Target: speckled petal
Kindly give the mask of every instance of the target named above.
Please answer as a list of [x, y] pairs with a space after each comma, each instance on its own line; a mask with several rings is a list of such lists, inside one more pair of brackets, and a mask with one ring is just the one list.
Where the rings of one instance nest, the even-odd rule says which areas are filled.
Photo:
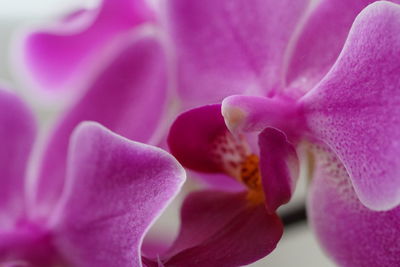
[[90, 122], [83, 122], [75, 131], [72, 138], [69, 152], [67, 184], [64, 192], [62, 205], [57, 210], [53, 218], [55, 229], [55, 243], [67, 260], [72, 266], [93, 267], [124, 266], [141, 266], [140, 247], [145, 233], [154, 221], [178, 192], [185, 178], [185, 172], [176, 160], [169, 154], [161, 149], [140, 143], [130, 141], [115, 134], [96, 123]]
[[327, 75], [302, 101], [310, 132], [317, 138], [327, 143], [338, 156], [343, 163], [348, 172], [360, 201], [373, 210], [388, 210], [400, 204], [400, 70], [400, 6], [386, 1], [379, 1], [370, 5], [360, 13], [353, 25], [343, 50], [338, 60]]
[[384, 212], [373, 211], [364, 206], [359, 200], [353, 189], [348, 175], [343, 165], [332, 152], [320, 150], [315, 156], [316, 164], [312, 182], [310, 188], [307, 208], [310, 224], [324, 250], [339, 266], [350, 267], [393, 266], [400, 266], [400, 243], [398, 242], [400, 234], [400, 207]]

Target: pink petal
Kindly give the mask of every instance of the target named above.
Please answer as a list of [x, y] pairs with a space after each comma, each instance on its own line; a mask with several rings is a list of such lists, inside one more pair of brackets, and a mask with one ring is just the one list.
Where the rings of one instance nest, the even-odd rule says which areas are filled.
[[260, 166], [262, 177], [263, 186], [267, 210], [274, 212], [279, 207], [289, 201], [294, 191], [297, 180], [299, 176], [299, 162], [295, 148], [287, 139], [286, 135], [281, 131], [271, 128], [267, 128], [259, 134], [260, 158]]
[[240, 184], [231, 177], [227, 176], [225, 170], [218, 159], [214, 156], [216, 139], [221, 135], [230, 134], [225, 125], [221, 112], [221, 104], [214, 104], [195, 108], [180, 114], [172, 124], [168, 137], [168, 145], [171, 152], [185, 168], [208, 174], [206, 175], [198, 175], [198, 177], [208, 184], [226, 189], [234, 189], [243, 188]]
[[267, 0], [253, 0], [250, 5], [247, 0], [225, 0], [221, 1], [207, 0], [198, 1], [178, 0], [168, 1], [168, 17], [178, 60], [178, 88], [186, 106], [202, 105], [220, 101], [226, 96], [243, 92], [264, 94], [281, 89], [283, 80], [284, 62], [289, 42], [308, 3], [307, 0], [292, 1], [286, 0], [277, 1]]
[[214, 139], [223, 132], [227, 131], [223, 118], [221, 115], [221, 105], [217, 104], [200, 107], [190, 110], [179, 115], [171, 127], [168, 137], [168, 143], [171, 153], [186, 167], [198, 171], [212, 173], [223, 173], [223, 171], [218, 163], [214, 159], [212, 155], [213, 143]]
[[331, 258], [333, 258], [339, 266], [365, 267], [374, 266], [398, 266], [400, 261], [400, 245], [399, 241], [400, 231], [400, 207], [384, 212], [379, 212], [373, 211], [364, 206], [359, 200], [352, 187], [349, 177], [345, 168], [332, 153], [324, 155], [318, 152], [316, 159], [317, 159], [316, 168], [309, 195], [308, 208], [308, 213], [311, 224], [322, 246]]
[[27, 70], [26, 74], [42, 88], [51, 93], [57, 92], [63, 89], [70, 90], [74, 88], [77, 79], [82, 79], [83, 75], [88, 76], [92, 70], [98, 67], [99, 63], [106, 54], [107, 47], [109, 48], [118, 36], [136, 26], [152, 19], [153, 15], [143, 0], [103, 0], [100, 6], [94, 10], [81, 10], [68, 16], [61, 22], [45, 29], [41, 29], [30, 33], [24, 38], [23, 49], [23, 56], [22, 60]]
[[369, 0], [354, 0], [350, 1], [344, 0], [321, 0], [317, 5], [308, 19], [294, 49], [294, 53], [290, 61], [286, 78], [287, 82], [292, 89], [300, 87], [299, 89], [304, 92], [309, 90], [325, 75], [336, 60], [342, 48], [354, 20], [360, 11], [370, 3], [375, 1]]
[[169, 253], [172, 256], [163, 260], [164, 266], [191, 266], [195, 267], [206, 266], [239, 266], [251, 263], [269, 254], [276, 246], [282, 235], [283, 227], [279, 219], [275, 214], [269, 215], [266, 211], [263, 205], [251, 205], [246, 198], [246, 193], [230, 193], [215, 191], [204, 191], [193, 193], [187, 197], [182, 207], [181, 216], [182, 223], [179, 235]]
[[360, 201], [368, 207], [375, 210], [388, 210], [400, 204], [400, 135], [400, 6], [389, 2], [379, 1], [369, 6], [360, 13], [351, 30], [343, 51], [334, 66], [321, 83], [302, 100], [310, 129], [316, 137], [326, 142], [338, 156], [343, 163], [348, 172]]
[[295, 99], [277, 96], [272, 98], [268, 97], [249, 96], [239, 95], [235, 95], [224, 98], [222, 105], [222, 111], [227, 127], [233, 132], [259, 132], [266, 128], [271, 127], [281, 130], [288, 136], [291, 141], [297, 141], [302, 133], [305, 129], [305, 123], [302, 111]]
[[151, 37], [146, 37], [135, 42], [128, 44], [114, 60], [94, 82], [88, 90], [87, 94], [82, 97], [79, 102], [68, 111], [55, 130], [48, 144], [43, 158], [39, 176], [40, 178], [36, 198], [41, 203], [55, 203], [58, 198], [63, 187], [68, 141], [71, 133], [78, 123], [84, 120], [98, 121], [115, 132], [135, 141], [148, 142], [160, 124], [164, 115], [167, 101], [167, 89], [164, 54], [158, 41]]
[[0, 89], [0, 137], [1, 141], [0, 158], [0, 178], [1, 182], [0, 191], [0, 229], [7, 229], [15, 218], [20, 216], [24, 208], [24, 188], [26, 169], [27, 164], [36, 133], [36, 123], [31, 112], [25, 104], [17, 96], [10, 92]]
[[70, 263], [74, 266], [141, 266], [140, 248], [143, 237], [149, 227], [178, 192], [185, 178], [184, 170], [174, 158], [164, 151], [158, 148], [130, 141], [115, 134], [96, 123], [87, 122], [80, 125], [73, 135], [69, 152], [68, 169], [68, 182], [63, 200], [65, 204], [58, 211], [56, 234], [56, 243]]

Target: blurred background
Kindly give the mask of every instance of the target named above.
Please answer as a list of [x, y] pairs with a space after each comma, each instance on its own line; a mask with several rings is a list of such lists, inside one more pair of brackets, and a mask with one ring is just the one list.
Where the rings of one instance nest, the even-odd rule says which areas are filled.
[[[94, 6], [99, 2], [96, 0], [0, 0], [0, 83], [19, 90], [25, 90], [12, 74], [10, 58], [11, 42], [17, 31], [27, 26], [31, 26], [53, 20], [61, 15], [66, 13], [79, 7], [87, 7]], [[288, 267], [295, 266], [318, 267], [327, 267], [334, 266], [319, 247], [316, 240], [305, 221], [292, 225], [286, 229], [283, 238], [275, 251], [263, 260], [251, 265], [252, 266], [275, 266]], [[182, 197], [179, 197], [174, 203], [160, 219], [157, 223], [156, 227], [163, 226], [169, 229], [167, 238], [172, 238], [178, 226], [179, 207]], [[281, 214], [288, 214], [303, 206], [306, 198], [306, 179], [301, 179], [293, 200], [290, 204], [282, 208]], [[40, 114], [44, 114], [42, 108], [32, 104]], [[196, 185], [189, 184], [185, 187], [190, 188]], [[25, 100], [30, 103], [30, 98]]]

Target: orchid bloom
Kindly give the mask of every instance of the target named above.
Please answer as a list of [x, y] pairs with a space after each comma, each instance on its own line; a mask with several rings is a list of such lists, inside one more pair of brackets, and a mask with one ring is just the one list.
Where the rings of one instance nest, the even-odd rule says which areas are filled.
[[[315, 152], [315, 167], [310, 195], [309, 210], [311, 222], [323, 246], [334, 259], [342, 266], [394, 266], [400, 263], [399, 253], [400, 248], [396, 241], [400, 235], [399, 224], [395, 218], [400, 215], [398, 206], [400, 202], [399, 165], [399, 106], [400, 48], [398, 38], [400, 26], [400, 6], [386, 2], [378, 2], [364, 9], [356, 19], [350, 32], [342, 52], [330, 71], [313, 89], [299, 99], [289, 100], [281, 97], [267, 98], [244, 96], [232, 96], [224, 100], [222, 110], [229, 128], [233, 131], [245, 131], [270, 130], [285, 135], [292, 144], [298, 144], [302, 139], [323, 147]], [[269, 191], [278, 192], [275, 184], [284, 185], [289, 184], [285, 175], [271, 175], [273, 182], [268, 183]], [[282, 200], [286, 200], [286, 195], [281, 195]]]
[[[184, 171], [174, 158], [164, 151], [158, 148], [128, 140], [113, 133], [97, 123], [91, 122], [84, 122], [77, 127], [71, 137], [68, 154], [66, 174], [60, 172], [58, 179], [65, 179], [65, 184], [61, 193], [57, 199], [46, 198], [47, 194], [53, 195], [51, 186], [36, 182], [34, 187], [28, 175], [28, 163], [35, 137], [36, 128], [32, 114], [20, 99], [12, 93], [0, 90], [0, 135], [3, 141], [0, 153], [0, 161], [2, 185], [0, 189], [0, 266], [142, 266], [141, 245], [144, 235], [150, 226], [180, 189], [185, 177]], [[33, 197], [38, 192], [50, 202], [41, 202]]]
[[[222, 1], [216, 5], [204, 1], [200, 2], [177, 0], [171, 2], [172, 23], [178, 46], [181, 67], [180, 90], [189, 96], [193, 88], [202, 87], [203, 91], [191, 99], [205, 103], [212, 96], [216, 101], [224, 94], [240, 94], [223, 99], [221, 110], [219, 105], [204, 106], [187, 111], [177, 118], [171, 129], [169, 143], [172, 153], [187, 168], [206, 173], [224, 173], [245, 185], [244, 191], [250, 204], [256, 199], [270, 215], [290, 199], [297, 179], [300, 162], [312, 155], [310, 161], [312, 180], [308, 204], [311, 225], [324, 249], [341, 266], [396, 266], [400, 263], [398, 239], [400, 235], [398, 219], [400, 215], [399, 153], [400, 41], [400, 5], [385, 1], [378, 1], [364, 8], [352, 23], [356, 15], [369, 1], [354, 1], [347, 7], [348, 1], [322, 1], [299, 23], [302, 1], [273, 3], [268, 1], [255, 1], [253, 5], [246, 5], [244, 1]], [[251, 133], [258, 133], [258, 146], [253, 143]], [[271, 16], [270, 23], [259, 23], [264, 16]], [[287, 6], [268, 14], [267, 8]], [[282, 31], [282, 23], [288, 28], [278, 34], [274, 31]], [[225, 125], [219, 113], [222, 109]], [[290, 39], [290, 34], [295, 34], [295, 40]], [[302, 28], [293, 30], [298, 23]], [[205, 17], [208, 23], [200, 24]]]
[[[384, 101], [382, 96], [386, 90], [375, 91], [395, 83], [396, 66], [396, 23], [395, 6], [386, 2], [373, 4], [359, 16], [342, 51], [343, 45], [356, 15], [372, 1], [322, 0], [311, 5], [309, 0], [291, 1], [253, 0], [250, 6], [248, 0], [195, 1], [171, 0], [165, 2], [166, 11], [161, 20], [168, 33], [171, 51], [165, 51], [164, 40], [152, 31], [136, 31], [131, 37], [125, 29], [156, 20], [149, 12], [132, 12], [141, 18], [127, 27], [112, 23], [105, 19], [117, 18], [122, 6], [145, 7], [138, 1], [123, 1], [103, 0], [103, 6], [111, 15], [101, 16], [102, 12], [78, 12], [63, 20], [61, 25], [79, 25], [78, 29], [61, 35], [54, 31], [32, 36], [35, 42], [27, 42], [28, 69], [37, 69], [36, 75], [42, 85], [54, 78], [53, 84], [59, 84], [80, 72], [87, 71], [91, 61], [94, 69], [106, 62], [106, 68], [88, 72], [88, 77], [95, 77], [83, 97], [66, 116], [66, 123], [59, 126], [59, 135], [63, 142], [51, 141], [54, 145], [49, 146], [47, 159], [51, 160], [59, 155], [58, 150], [66, 151], [66, 136], [81, 118], [98, 120], [119, 133], [133, 139], [154, 140], [159, 129], [158, 123], [164, 121], [169, 95], [165, 81], [171, 72], [176, 79], [179, 98], [185, 108], [221, 101], [224, 97], [234, 94], [258, 95], [263, 97], [234, 96], [223, 102], [223, 111], [227, 124], [234, 134], [230, 134], [213, 106], [187, 112], [202, 122], [197, 124], [182, 115], [172, 128], [169, 140], [173, 152], [187, 167], [210, 173], [219, 172], [232, 177], [233, 184], [242, 185], [240, 193], [201, 192], [189, 197], [183, 207], [181, 232], [170, 253], [179, 252], [179, 256], [161, 256], [163, 265], [199, 254], [199, 264], [207, 265], [217, 259], [224, 261], [222, 256], [236, 255], [227, 265], [245, 264], [264, 256], [272, 250], [281, 234], [280, 224], [275, 215], [275, 209], [288, 201], [295, 186], [298, 162], [296, 149], [304, 139], [318, 145], [320, 153], [316, 159], [313, 183], [310, 196], [311, 218], [324, 247], [340, 264], [357, 265], [377, 262], [379, 254], [389, 263], [396, 262], [396, 246], [389, 256], [383, 248], [396, 236], [394, 223], [384, 230], [384, 235], [372, 238], [366, 233], [374, 231], [380, 223], [387, 224], [396, 211], [378, 213], [371, 210], [386, 210], [398, 204], [387, 200], [397, 192], [391, 179], [370, 180], [374, 174], [389, 177], [396, 171], [395, 151], [387, 157], [381, 153], [396, 136], [396, 131], [391, 131], [396, 123], [396, 99], [389, 89], [388, 93], [393, 102]], [[349, 100], [339, 107], [354, 107], [358, 101], [367, 99], [368, 116], [355, 112], [353, 120], [327, 116], [340, 108], [328, 106], [336, 100]], [[260, 235], [251, 236], [255, 247], [243, 246], [243, 236], [249, 236], [261, 220], [270, 228], [259, 229]], [[155, 128], [142, 136], [135, 129], [146, 129], [147, 125], [140, 110], [146, 106], [151, 117], [150, 126]], [[72, 63], [70, 70], [63, 61], [43, 53], [47, 48], [56, 54], [69, 55]], [[244, 132], [261, 130], [258, 147], [247, 140]], [[358, 88], [367, 88], [369, 98], [358, 98], [354, 91]], [[351, 243], [346, 240], [349, 228], [359, 229]], [[242, 151], [223, 154], [226, 145]], [[323, 177], [339, 176], [326, 184]], [[358, 222], [366, 219], [371, 223], [359, 227]], [[114, 27], [102, 36], [106, 24]], [[344, 202], [332, 203], [338, 194]], [[185, 131], [191, 132], [194, 139], [187, 139]], [[245, 226], [242, 231], [228, 225]], [[179, 121], [186, 121], [188, 127], [180, 126]], [[198, 237], [193, 229], [203, 229]], [[216, 225], [211, 231], [203, 225]], [[184, 160], [178, 153], [185, 154], [190, 155]], [[359, 242], [376, 246], [358, 246]], [[87, 15], [92, 16], [92, 20], [81, 19]], [[382, 123], [383, 118], [389, 118], [390, 123]], [[371, 124], [377, 117], [381, 124]], [[221, 203], [217, 210], [212, 209], [216, 203]], [[140, 125], [129, 127], [128, 121]], [[116, 35], [116, 41], [105, 44]], [[231, 157], [235, 166], [229, 167]], [[63, 169], [64, 161], [57, 160]], [[57, 173], [58, 166], [49, 172]], [[198, 134], [203, 134], [212, 139], [206, 139]], [[388, 138], [376, 138], [381, 134]], [[357, 147], [361, 150], [345, 150]], [[198, 111], [207, 115], [196, 115]], [[332, 200], [325, 196], [336, 196]], [[381, 145], [380, 140], [389, 142]], [[84, 42], [93, 38], [94, 42]], [[51, 70], [58, 71], [53, 76]], [[60, 183], [54, 188], [62, 188]]]

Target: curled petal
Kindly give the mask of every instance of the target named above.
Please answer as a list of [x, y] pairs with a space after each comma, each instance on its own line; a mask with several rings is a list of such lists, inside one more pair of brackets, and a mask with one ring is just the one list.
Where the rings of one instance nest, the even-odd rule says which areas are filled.
[[400, 234], [400, 207], [384, 212], [372, 211], [362, 204], [355, 193], [345, 168], [333, 153], [324, 151], [325, 155], [320, 153], [316, 154], [316, 168], [309, 193], [308, 206], [308, 215], [311, 225], [321, 244], [330, 257], [334, 259], [339, 266], [367, 267], [372, 266], [398, 266], [400, 262], [400, 245], [398, 241]]
[[179, 115], [172, 125], [168, 137], [168, 145], [172, 154], [178, 159], [181, 164], [187, 168], [207, 174], [208, 175], [198, 175], [198, 177], [208, 184], [226, 189], [243, 189], [238, 182], [225, 174], [230, 175], [225, 168], [224, 159], [229, 152], [227, 150], [217, 152], [219, 144], [219, 141], [228, 142], [224, 137], [230, 137], [229, 140], [234, 140], [234, 138], [229, 132], [224, 122], [221, 112], [221, 104], [215, 104], [192, 109]]
[[0, 231], [10, 227], [10, 223], [23, 212], [24, 206], [24, 185], [26, 181], [25, 177], [28, 160], [36, 134], [36, 123], [31, 112], [25, 104], [17, 96], [10, 92], [0, 89], [0, 137], [1, 141], [0, 158], [0, 215], [1, 226]]
[[357, 18], [354, 23], [342, 52], [334, 66], [324, 79], [311, 91], [302, 100], [307, 121], [307, 125], [314, 136], [327, 143], [343, 163], [348, 172], [356, 193], [359, 197], [361, 202], [373, 210], [388, 210], [400, 204], [400, 131], [400, 6], [386, 1], [378, 1], [364, 9]]
[[122, 33], [131, 29], [136, 26], [152, 19], [153, 15], [143, 0], [103, 0], [98, 8], [94, 10], [81, 10], [70, 15], [65, 18], [59, 23], [51, 28], [34, 31], [28, 34], [23, 41], [23, 56], [22, 60], [27, 70], [26, 74], [37, 83], [40, 87], [51, 93], [58, 92], [63, 89], [72, 89], [71, 85], [76, 79], [76, 77], [82, 78], [82, 73], [88, 75], [90, 71], [97, 67], [97, 63], [105, 53], [105, 49], [111, 42], [116, 37]]
[[260, 159], [260, 165], [263, 187], [265, 196], [266, 206], [269, 211], [273, 212], [280, 206], [288, 202], [290, 199], [294, 191], [297, 180], [299, 176], [299, 162], [296, 151], [293, 145], [289, 143], [285, 134], [278, 130], [272, 128], [268, 128], [259, 133]]
[[168, 101], [164, 53], [158, 41], [152, 37], [147, 36], [126, 45], [115, 59], [105, 69], [90, 86], [87, 93], [66, 113], [54, 131], [48, 143], [41, 163], [36, 200], [43, 204], [55, 203], [63, 187], [64, 183], [67, 149], [71, 132], [81, 121], [90, 120], [99, 122], [117, 133], [135, 141], [148, 142], [162, 122], [162, 117], [165, 113], [166, 103]]
[[198, 171], [214, 173], [222, 173], [223, 171], [218, 163], [214, 159], [212, 154], [214, 139], [219, 135], [227, 131], [223, 118], [221, 115], [221, 105], [216, 104], [193, 109], [183, 113], [176, 119], [171, 127], [168, 138], [168, 144], [171, 152], [181, 163], [185, 167]]
[[56, 231], [56, 243], [70, 263], [74, 266], [141, 266], [140, 249], [143, 237], [149, 227], [167, 205], [178, 192], [185, 178], [184, 170], [174, 158], [164, 151], [158, 148], [127, 140], [92, 122], [85, 122], [79, 126], [73, 135], [69, 152], [68, 169], [68, 181], [62, 204], [54, 215]]
[[181, 215], [182, 222], [180, 232], [169, 253], [169, 257], [164, 256], [163, 262], [165, 266], [239, 266], [251, 263], [269, 254], [276, 246], [282, 235], [283, 227], [276, 214], [269, 215], [263, 205], [250, 205], [244, 193], [230, 193], [215, 191], [203, 191], [194, 193], [188, 196], [183, 205]]
[[170, 29], [175, 43], [178, 63], [178, 88], [187, 106], [202, 105], [212, 102], [219, 102], [226, 96], [243, 92], [266, 94], [281, 89], [284, 78], [283, 71], [286, 52], [290, 40], [294, 31], [308, 4], [308, 0], [291, 1], [287, 0], [278, 1], [268, 0], [254, 0], [250, 3], [246, 0], [224, 0], [220, 1], [206, 0], [199, 1], [175, 0], [168, 2], [168, 15]]

